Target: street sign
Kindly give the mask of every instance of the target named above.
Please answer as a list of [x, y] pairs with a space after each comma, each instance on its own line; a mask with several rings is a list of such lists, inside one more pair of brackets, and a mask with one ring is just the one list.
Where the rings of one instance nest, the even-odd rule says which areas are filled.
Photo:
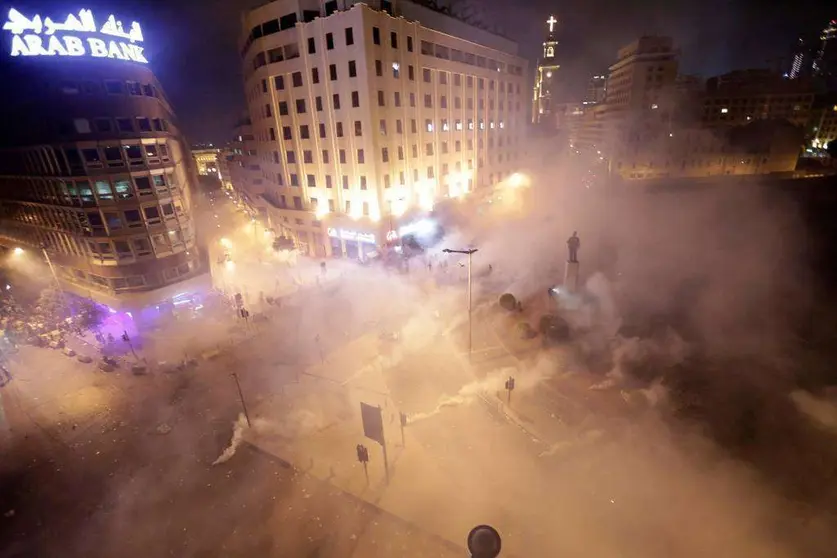
[[365, 437], [376, 441], [383, 446], [385, 443], [384, 438], [382, 412], [380, 407], [374, 406], [361, 402], [361, 415]]

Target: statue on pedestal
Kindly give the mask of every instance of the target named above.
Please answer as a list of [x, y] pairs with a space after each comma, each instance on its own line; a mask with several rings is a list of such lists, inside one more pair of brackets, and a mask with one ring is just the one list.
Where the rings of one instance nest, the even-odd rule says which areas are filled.
[[577, 257], [580, 246], [580, 239], [578, 236], [577, 231], [574, 231], [571, 237], [567, 241], [569, 252], [569, 262], [574, 263], [578, 263]]

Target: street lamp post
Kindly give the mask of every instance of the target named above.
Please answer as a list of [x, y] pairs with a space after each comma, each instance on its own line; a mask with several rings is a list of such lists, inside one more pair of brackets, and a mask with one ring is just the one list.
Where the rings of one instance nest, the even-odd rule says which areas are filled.
[[468, 276], [467, 287], [468, 309], [468, 349], [469, 361], [472, 356], [472, 255], [479, 250], [473, 247], [473, 249], [461, 250], [443, 249], [443, 253], [453, 253], [464, 254], [468, 256]]

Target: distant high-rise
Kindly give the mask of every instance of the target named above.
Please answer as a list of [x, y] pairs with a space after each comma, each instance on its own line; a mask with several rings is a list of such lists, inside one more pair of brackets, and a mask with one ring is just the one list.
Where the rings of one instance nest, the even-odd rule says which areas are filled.
[[556, 25], [558, 21], [553, 15], [546, 21], [548, 28], [547, 36], [543, 46], [543, 52], [536, 71], [533, 100], [532, 117], [532, 123], [537, 124], [554, 121], [553, 106], [557, 101], [557, 88], [559, 64], [556, 57], [558, 45]]
[[598, 104], [604, 101], [606, 94], [607, 75], [597, 75], [592, 77], [588, 83], [587, 90], [583, 103], [586, 105], [594, 104]]

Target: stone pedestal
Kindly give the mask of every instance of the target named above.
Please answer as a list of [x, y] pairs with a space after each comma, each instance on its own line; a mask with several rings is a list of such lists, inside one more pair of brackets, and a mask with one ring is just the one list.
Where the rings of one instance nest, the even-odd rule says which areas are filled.
[[575, 293], [578, 291], [579, 283], [579, 262], [566, 261], [565, 274], [563, 285], [563, 288], [571, 293]]

